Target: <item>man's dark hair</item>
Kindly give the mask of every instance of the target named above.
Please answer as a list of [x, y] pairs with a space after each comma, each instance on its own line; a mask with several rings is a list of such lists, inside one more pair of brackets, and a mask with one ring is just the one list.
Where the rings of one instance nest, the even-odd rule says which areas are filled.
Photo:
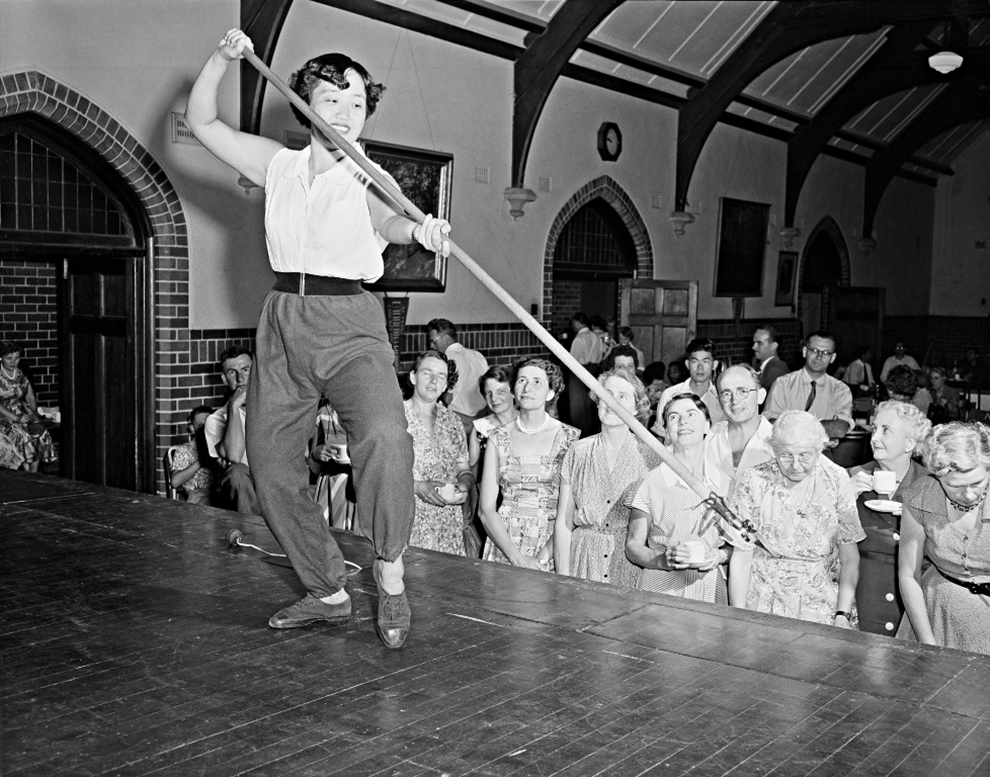
[[589, 321], [588, 317], [585, 313], [581, 312], [576, 312], [571, 318], [572, 322], [577, 322], [585, 327], [589, 326]]
[[757, 325], [757, 331], [765, 331], [767, 334], [768, 343], [775, 343], [779, 342], [779, 337], [778, 330], [773, 325], [765, 324]]
[[248, 349], [238, 344], [234, 344], [225, 349], [220, 355], [219, 362], [221, 369], [223, 369], [223, 364], [228, 360], [235, 359], [242, 355], [247, 355], [253, 360], [253, 353]]
[[888, 391], [892, 397], [898, 396], [912, 398], [917, 391], [918, 387], [916, 375], [912, 369], [906, 365], [898, 365], [890, 370], [884, 383]]
[[647, 365], [644, 370], [643, 379], [644, 385], [649, 386], [655, 379], [663, 380], [666, 373], [666, 365], [661, 361], [656, 361]]
[[457, 336], [457, 330], [454, 324], [448, 320], [443, 318], [434, 318], [427, 323], [427, 331], [435, 331], [442, 335], [447, 335], [456, 340]]
[[204, 413], [208, 415], [212, 415], [215, 409], [206, 405], [200, 405], [191, 410], [188, 416], [187, 423], [192, 424], [196, 416]]
[[692, 354], [700, 351], [704, 351], [710, 353], [714, 360], [715, 350], [713, 342], [709, 339], [700, 337], [694, 339], [688, 343], [685, 353], [688, 359]]
[[[316, 87], [320, 81], [325, 81], [340, 89], [348, 88], [349, 82], [346, 76], [347, 70], [354, 70], [363, 81], [366, 100], [366, 118], [370, 118], [375, 111], [385, 89], [382, 84], [375, 83], [366, 69], [346, 55], [338, 53], [329, 53], [311, 59], [290, 77], [289, 87], [308, 104]], [[293, 104], [292, 111], [296, 118], [305, 128], [310, 128], [311, 122]]]
[[829, 332], [825, 330], [816, 330], [808, 335], [805, 340], [805, 346], [807, 347], [809, 342], [814, 338], [825, 339], [831, 341], [833, 352], [836, 348], [837, 344], [835, 337]]

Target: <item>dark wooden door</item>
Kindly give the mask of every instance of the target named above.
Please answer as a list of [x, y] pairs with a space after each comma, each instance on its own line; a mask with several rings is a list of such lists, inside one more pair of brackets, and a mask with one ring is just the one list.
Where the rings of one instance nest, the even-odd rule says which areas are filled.
[[62, 472], [64, 476], [93, 483], [133, 490], [139, 487], [139, 444], [137, 432], [136, 305], [136, 261], [132, 258], [87, 258], [64, 259], [60, 280], [61, 338], [63, 376]]
[[827, 307], [827, 329], [835, 336], [837, 356], [834, 368], [847, 365], [855, 358], [858, 348], [869, 345], [873, 352], [872, 368], [875, 380], [879, 380], [879, 366], [882, 362], [882, 328], [885, 300], [885, 289], [874, 287], [850, 287], [830, 286], [823, 289], [823, 299]]
[[621, 279], [620, 284], [620, 325], [632, 327], [635, 342], [643, 351], [647, 363], [660, 360], [666, 363], [683, 357], [687, 343], [695, 337], [697, 316], [697, 281], [670, 281], [646, 279]]

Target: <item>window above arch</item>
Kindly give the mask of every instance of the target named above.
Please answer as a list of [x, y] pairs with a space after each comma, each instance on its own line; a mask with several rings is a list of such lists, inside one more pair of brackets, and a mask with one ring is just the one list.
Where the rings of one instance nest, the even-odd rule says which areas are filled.
[[636, 265], [636, 250], [628, 229], [614, 209], [601, 198], [595, 198], [576, 211], [563, 227], [554, 249], [554, 271], [572, 270], [581, 272], [612, 273], [618, 275], [631, 275]]

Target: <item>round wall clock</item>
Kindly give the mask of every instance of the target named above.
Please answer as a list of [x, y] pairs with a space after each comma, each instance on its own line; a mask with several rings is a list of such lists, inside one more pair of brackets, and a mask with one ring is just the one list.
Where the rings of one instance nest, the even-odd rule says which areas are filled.
[[597, 147], [600, 156], [603, 161], [616, 161], [620, 154], [622, 149], [622, 137], [621, 132], [617, 124], [613, 122], [603, 122], [598, 130]]

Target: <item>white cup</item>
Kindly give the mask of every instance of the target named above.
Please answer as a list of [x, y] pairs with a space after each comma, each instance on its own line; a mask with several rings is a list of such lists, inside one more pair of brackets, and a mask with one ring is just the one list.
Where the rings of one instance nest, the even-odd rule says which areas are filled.
[[876, 493], [891, 496], [896, 490], [897, 486], [896, 473], [891, 471], [876, 469], [873, 474], [873, 489]]
[[448, 502], [450, 502], [454, 500], [457, 493], [457, 489], [454, 483], [448, 483], [436, 489], [441, 496]]
[[683, 543], [684, 547], [688, 554], [688, 558], [687, 562], [693, 564], [702, 563], [706, 560], [707, 554], [707, 545], [703, 542], [698, 540], [688, 541]]

